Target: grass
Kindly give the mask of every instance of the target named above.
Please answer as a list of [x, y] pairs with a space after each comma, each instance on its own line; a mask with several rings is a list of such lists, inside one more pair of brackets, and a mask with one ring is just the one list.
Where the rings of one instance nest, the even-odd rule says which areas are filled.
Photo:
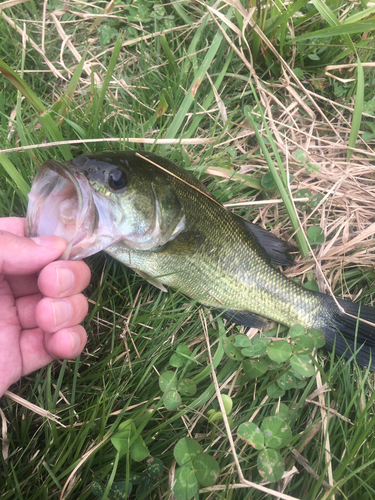
[[[162, 154], [195, 173], [219, 200], [239, 214], [297, 243], [302, 256], [287, 275], [346, 299], [374, 305], [374, 125], [373, 36], [375, 8], [367, 1], [295, 1], [196, 3], [146, 1], [85, 2], [49, 0], [43, 15], [43, 3], [31, 0], [4, 8], [0, 24], [1, 93], [0, 98], [0, 216], [25, 216], [27, 204], [26, 194], [39, 166], [50, 157], [61, 160], [89, 151], [131, 148]], [[200, 486], [199, 498], [272, 498], [271, 492], [254, 488], [262, 481], [256, 466], [260, 452], [237, 438], [238, 425], [250, 421], [258, 425], [282, 407], [293, 438], [280, 449], [287, 471], [283, 480], [266, 484], [275, 498], [285, 495], [300, 499], [375, 499], [373, 375], [320, 349], [317, 356], [316, 371], [303, 388], [286, 390], [282, 397], [272, 397], [267, 390], [274, 377], [270, 371], [253, 381], [244, 376], [241, 363], [229, 357], [223, 339], [240, 329], [215, 319], [210, 312], [175, 291], [162, 292], [102, 253], [88, 259], [93, 278], [86, 292], [92, 306], [84, 325], [89, 334], [88, 345], [78, 360], [57, 362], [25, 378], [10, 390], [28, 401], [17, 403], [11, 394], [1, 400], [3, 432], [0, 490], [3, 499], [117, 498], [113, 486], [124, 499], [130, 482], [134, 483], [129, 498], [169, 498], [178, 467], [173, 451], [179, 439], [194, 437], [221, 468], [215, 486]], [[192, 354], [176, 375], [196, 382], [197, 393], [182, 396], [182, 405], [172, 410], [165, 406], [158, 375], [173, 368], [169, 360], [182, 344], [188, 345]], [[132, 419], [136, 429], [129, 439], [133, 444], [140, 435], [150, 454], [137, 462], [128, 450], [120, 454], [111, 440], [123, 422]], [[224, 413], [217, 388], [232, 399], [231, 426], [226, 416], [210, 423], [208, 410]], [[150, 458], [162, 460], [163, 473], [151, 477], [146, 466]], [[103, 489], [95, 496], [94, 481], [101, 481]], [[307, 254], [311, 245], [316, 258]]]

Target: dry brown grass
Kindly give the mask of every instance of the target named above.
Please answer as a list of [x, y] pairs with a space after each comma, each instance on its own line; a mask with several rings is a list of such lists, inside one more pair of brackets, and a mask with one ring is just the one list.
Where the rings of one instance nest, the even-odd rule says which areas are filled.
[[[316, 92], [310, 82], [301, 82], [296, 79], [291, 67], [277, 54], [285, 75], [276, 86], [257, 77], [249, 52], [239, 41], [247, 43], [245, 33], [248, 24], [258, 31], [266, 47], [274, 52], [274, 47], [253, 22], [251, 12], [246, 12], [237, 0], [227, 0], [228, 4], [235, 6], [243, 14], [245, 28], [241, 31], [224, 19], [219, 10], [207, 7], [207, 13], [214, 22], [225, 22], [237, 38], [226, 36], [228, 44], [241, 59], [243, 67], [238, 69], [244, 80], [242, 91], [247, 90], [246, 77], [254, 79], [267, 121], [287, 170], [295, 177], [290, 187], [293, 195], [302, 189], [308, 189], [312, 195], [323, 195], [317, 207], [308, 210], [297, 204], [297, 212], [305, 232], [318, 221], [324, 231], [325, 241], [316, 252], [316, 262], [309, 257], [303, 259], [297, 258], [297, 264], [288, 272], [291, 277], [304, 277], [307, 272], [315, 270], [321, 291], [327, 291], [326, 280], [332, 289], [336, 288], [344, 269], [353, 267], [372, 268], [375, 258], [375, 152], [372, 145], [363, 141], [361, 132], [349, 162], [346, 160], [353, 108], [328, 99]], [[46, 67], [25, 71], [52, 73], [56, 79], [51, 88], [51, 104], [59, 99], [76, 67], [86, 47], [82, 42], [84, 29], [90, 34], [88, 52], [84, 68], [74, 99], [83, 109], [90, 96], [91, 74], [96, 85], [102, 85], [106, 72], [103, 57], [113, 50], [113, 44], [102, 50], [95, 28], [109, 18], [121, 19], [123, 14], [111, 1], [107, 3], [101, 15], [88, 13], [87, 6], [96, 4], [73, 0], [64, 2], [64, 11], [47, 12], [44, 8], [42, 19], [33, 21], [13, 18], [8, 8], [25, 0], [15, 0], [3, 3], [3, 20], [22, 36], [25, 47], [30, 45], [43, 57]], [[113, 113], [104, 119], [115, 122], [123, 118], [133, 121], [132, 111], [123, 108], [118, 98], [118, 89], [122, 89], [139, 101], [133, 90], [139, 85], [139, 76], [126, 75], [141, 56], [141, 50], [137, 48], [140, 42], [152, 43], [161, 33], [157, 32], [125, 41], [118, 65], [114, 73], [108, 97], [113, 103]], [[248, 154], [249, 161], [241, 162], [239, 173], [251, 175], [263, 171], [266, 165], [261, 156], [253, 154], [257, 147], [253, 141], [254, 132], [244, 119], [241, 124], [230, 123], [215, 148], [235, 147], [239, 155]], [[282, 208], [271, 200], [269, 204], [260, 206], [256, 221], [264, 226], [269, 223], [276, 224], [276, 232], [290, 235], [291, 227], [283, 222]], [[189, 154], [198, 157], [203, 148], [207, 147], [217, 139], [210, 135], [210, 130], [199, 129], [199, 137], [180, 141], [183, 145], [196, 146], [189, 149]], [[222, 128], [231, 110], [217, 93], [216, 102], [209, 111], [200, 111], [215, 116], [220, 115]], [[185, 25], [164, 31], [164, 35], [177, 31], [182, 39], [197, 28], [202, 20], [198, 19], [193, 27]], [[129, 139], [130, 142], [149, 143], [154, 141], [151, 135], [143, 138]], [[121, 142], [117, 137], [99, 137], [91, 141]], [[302, 150], [307, 161], [303, 164], [296, 159], [295, 150]], [[322, 408], [322, 421], [326, 423], [326, 409], [320, 393], [319, 403]], [[158, 103], [145, 102], [141, 105], [156, 112]], [[342, 286], [342, 297], [352, 300], [356, 299]], [[177, 140], [170, 139], [155, 141], [159, 144], [173, 144]], [[70, 13], [70, 20], [64, 23], [61, 19], [65, 13]], [[319, 167], [309, 172], [308, 163]], [[246, 199], [239, 199], [232, 202], [253, 202]], [[29, 146], [47, 148], [52, 144]], [[129, 52], [128, 47], [133, 47], [136, 51]], [[192, 115], [185, 117], [188, 124]], [[12, 151], [26, 149], [14, 147]], [[332, 485], [332, 472], [328, 479]], [[324, 429], [324, 439], [328, 439]], [[76, 141], [66, 142], [73, 145]]]

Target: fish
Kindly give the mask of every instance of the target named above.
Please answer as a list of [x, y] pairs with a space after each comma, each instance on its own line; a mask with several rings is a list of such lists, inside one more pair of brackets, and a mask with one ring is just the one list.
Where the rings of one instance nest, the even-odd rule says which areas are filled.
[[225, 319], [246, 327], [265, 328], [271, 320], [288, 326], [302, 325], [304, 329], [319, 329], [324, 333], [327, 349], [347, 359], [355, 357], [358, 364], [375, 372], [375, 308], [354, 303], [304, 288], [283, 274], [279, 266], [292, 266], [291, 245], [265, 229], [246, 220], [224, 207], [192, 173], [165, 158], [148, 152], [120, 151], [81, 155], [66, 163], [48, 159], [39, 170], [30, 189], [25, 229], [29, 237], [52, 235], [63, 236], [69, 243], [61, 258], [74, 260], [85, 258], [102, 250], [135, 271], [155, 286], [164, 291], [171, 287], [206, 306], [214, 309]]

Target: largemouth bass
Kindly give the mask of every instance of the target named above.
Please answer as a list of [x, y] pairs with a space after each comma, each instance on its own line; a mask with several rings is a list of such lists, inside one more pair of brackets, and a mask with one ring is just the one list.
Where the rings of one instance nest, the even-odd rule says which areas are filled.
[[259, 328], [267, 326], [267, 318], [289, 326], [300, 324], [306, 329], [317, 328], [324, 332], [327, 348], [349, 359], [355, 352], [358, 364], [375, 370], [375, 309], [336, 298], [343, 313], [331, 296], [305, 289], [283, 275], [274, 265], [291, 265], [288, 244], [271, 233], [247, 221], [224, 208], [192, 174], [166, 159], [153, 154], [128, 151], [84, 155], [69, 162], [46, 161], [36, 175], [30, 194], [27, 215], [27, 236], [57, 235], [66, 238], [69, 244], [62, 259], [80, 259], [103, 250], [164, 291], [168, 285], [205, 305], [220, 310], [225, 318], [242, 325]]

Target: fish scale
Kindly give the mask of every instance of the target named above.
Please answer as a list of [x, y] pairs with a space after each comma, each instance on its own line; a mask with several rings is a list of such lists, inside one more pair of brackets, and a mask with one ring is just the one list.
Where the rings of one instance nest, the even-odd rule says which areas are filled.
[[[172, 184], [178, 196], [183, 203], [186, 220], [186, 232], [203, 236], [201, 245], [189, 244], [182, 234], [164, 248], [157, 251], [145, 251], [129, 250], [121, 243], [113, 246], [105, 251], [126, 265], [141, 270], [151, 276], [161, 280], [163, 284], [176, 288], [188, 296], [193, 297], [203, 304], [208, 306], [252, 312], [290, 326], [300, 324], [306, 328], [315, 324], [316, 317], [319, 315], [320, 303], [319, 299], [290, 280], [271, 267], [261, 254], [257, 244], [243, 229], [226, 209], [201, 196], [194, 190], [188, 193], [182, 189], [179, 181], [173, 180]], [[204, 217], [196, 216], [204, 212]]]
[[[192, 174], [166, 159], [153, 154], [128, 151], [85, 155], [68, 162], [60, 163], [52, 160], [43, 164], [32, 186], [27, 217], [28, 236], [63, 234], [70, 243], [62, 258], [79, 259], [103, 250], [113, 257], [136, 271], [164, 291], [168, 285], [205, 305], [219, 310], [225, 318], [246, 326], [265, 327], [267, 318], [291, 326], [299, 324], [306, 328], [320, 328], [324, 332], [327, 348], [350, 358], [355, 352], [357, 363], [375, 370], [375, 309], [363, 306], [305, 289], [283, 275], [274, 265], [291, 265], [288, 244], [269, 232], [245, 220], [224, 208]], [[79, 207], [74, 231], [71, 224], [65, 224], [66, 207]]]

